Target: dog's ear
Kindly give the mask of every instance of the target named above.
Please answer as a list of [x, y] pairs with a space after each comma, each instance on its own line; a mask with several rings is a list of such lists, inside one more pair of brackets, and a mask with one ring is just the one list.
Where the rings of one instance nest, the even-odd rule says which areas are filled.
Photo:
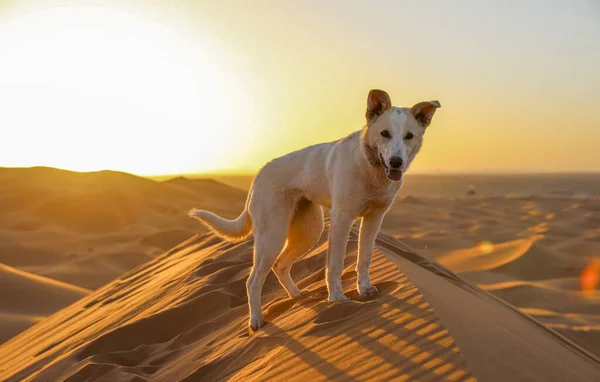
[[392, 107], [390, 97], [387, 92], [377, 89], [371, 89], [368, 95], [367, 104], [366, 118], [367, 122], [380, 115], [384, 112]]
[[431, 120], [436, 110], [441, 107], [440, 103], [437, 101], [427, 101], [415, 104], [410, 110], [410, 112], [415, 118], [419, 124], [421, 126], [425, 129], [431, 122]]

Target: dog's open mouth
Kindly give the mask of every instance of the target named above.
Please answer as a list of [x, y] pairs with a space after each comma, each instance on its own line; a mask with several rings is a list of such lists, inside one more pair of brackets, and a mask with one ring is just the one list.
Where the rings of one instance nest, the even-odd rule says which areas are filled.
[[392, 169], [387, 166], [380, 152], [379, 157], [380, 161], [385, 170], [386, 176], [389, 180], [394, 181], [400, 181], [402, 178], [402, 170], [400, 169]]

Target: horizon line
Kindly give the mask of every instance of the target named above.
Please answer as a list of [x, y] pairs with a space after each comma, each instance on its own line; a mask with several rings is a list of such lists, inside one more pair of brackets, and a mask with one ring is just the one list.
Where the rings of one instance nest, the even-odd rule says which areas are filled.
[[[103, 169], [87, 170], [83, 171], [57, 167], [39, 165], [37, 166], [0, 166], [0, 169], [28, 169], [43, 168], [80, 173], [91, 173], [107, 171], [126, 173], [136, 176], [147, 178], [166, 178], [185, 177], [202, 178], [219, 176], [220, 177], [254, 176], [261, 170], [243, 170], [237, 171], [231, 170], [203, 172], [178, 172], [158, 174], [142, 174], [138, 173], [112, 169]], [[407, 176], [416, 175], [438, 175], [442, 176], [451, 175], [562, 175], [579, 174], [600, 175], [600, 170], [537, 170], [533, 169], [529, 170], [489, 169], [469, 170], [415, 170], [406, 174]]]

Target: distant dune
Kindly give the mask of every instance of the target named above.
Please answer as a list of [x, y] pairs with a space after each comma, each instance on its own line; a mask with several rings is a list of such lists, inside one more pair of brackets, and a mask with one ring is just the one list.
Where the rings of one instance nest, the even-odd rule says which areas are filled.
[[165, 182], [158, 182], [123, 173], [108, 171], [81, 173], [45, 168], [0, 168], [0, 182], [3, 186], [0, 202], [3, 213], [0, 218], [0, 263], [83, 287], [94, 289], [110, 281], [124, 272], [204, 229], [185, 215], [190, 207], [211, 208], [223, 215], [233, 217], [244, 207], [246, 192], [212, 181], [192, 180], [181, 178]]
[[10, 338], [33, 323], [78, 300], [89, 293], [89, 290], [15, 269], [0, 263], [0, 342]]

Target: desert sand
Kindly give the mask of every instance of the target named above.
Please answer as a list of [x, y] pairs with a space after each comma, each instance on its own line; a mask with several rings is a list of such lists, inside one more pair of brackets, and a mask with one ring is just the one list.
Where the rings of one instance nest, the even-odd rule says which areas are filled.
[[[348, 248], [344, 284], [350, 303], [327, 303], [324, 276], [326, 236], [292, 269], [293, 278], [310, 293], [291, 301], [271, 273], [262, 296], [269, 325], [254, 334], [248, 334], [245, 283], [251, 264], [252, 242], [224, 243], [184, 215], [189, 207], [207, 208], [230, 218], [242, 211], [246, 192], [216, 181], [180, 178], [156, 181], [116, 172], [75, 173], [45, 168], [27, 169], [0, 169], [0, 181], [4, 188], [0, 203], [0, 340], [9, 340], [0, 346], [0, 380], [107, 380], [308, 380], [505, 380], [594, 381], [600, 373], [600, 295], [596, 285], [600, 252], [600, 176], [587, 174], [561, 176], [452, 178], [425, 176], [407, 177], [405, 188], [387, 217], [376, 245], [371, 277], [382, 293], [371, 299], [359, 298], [354, 290], [357, 229], [353, 231]], [[227, 182], [241, 188], [245, 179]], [[476, 195], [465, 195], [471, 183]]]

